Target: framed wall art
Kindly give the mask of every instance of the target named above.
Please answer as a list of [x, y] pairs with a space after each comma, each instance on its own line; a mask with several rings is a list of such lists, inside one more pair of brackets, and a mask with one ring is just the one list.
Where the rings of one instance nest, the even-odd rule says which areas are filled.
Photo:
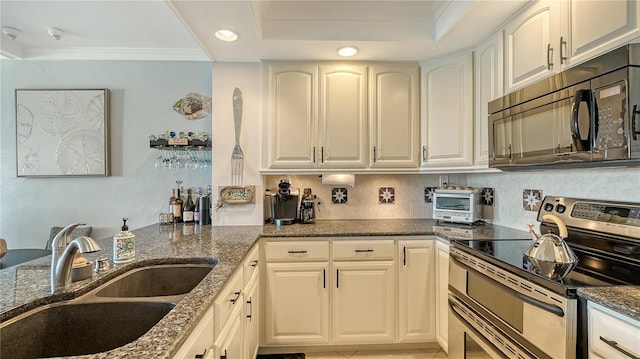
[[15, 89], [16, 109], [16, 139], [17, 177], [56, 177], [79, 176], [110, 176], [109, 125], [109, 89]]

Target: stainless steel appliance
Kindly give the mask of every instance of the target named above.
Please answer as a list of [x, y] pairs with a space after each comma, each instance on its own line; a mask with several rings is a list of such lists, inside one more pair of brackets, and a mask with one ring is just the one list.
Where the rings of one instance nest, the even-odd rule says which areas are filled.
[[300, 223], [307, 224], [315, 222], [315, 202], [316, 196], [312, 193], [311, 188], [305, 188], [303, 192], [302, 198], [300, 202]]
[[289, 180], [285, 179], [281, 179], [278, 185], [278, 189], [277, 193], [273, 193], [269, 190], [265, 191], [265, 222], [271, 222], [277, 225], [288, 225], [296, 223], [298, 217], [299, 189], [292, 189]]
[[463, 358], [471, 348], [480, 348], [488, 358], [587, 358], [586, 300], [578, 298], [577, 288], [590, 286], [640, 285], [640, 203], [631, 203], [576, 199], [546, 196], [538, 214], [541, 232], [558, 234], [558, 228], [552, 221], [542, 220], [545, 215], [552, 214], [562, 219], [568, 230], [566, 242], [578, 258], [577, 266], [562, 279], [552, 280], [536, 269], [524, 254], [531, 245], [531, 240], [453, 240], [450, 252], [449, 295], [449, 359]]
[[466, 189], [436, 189], [432, 200], [433, 206], [433, 218], [440, 221], [455, 223], [472, 224], [482, 219], [482, 215], [481, 196], [479, 190], [474, 188], [468, 188]]
[[488, 131], [489, 135], [489, 166], [505, 170], [512, 170], [551, 166], [640, 165], [640, 44], [630, 44], [509, 94], [489, 103]]

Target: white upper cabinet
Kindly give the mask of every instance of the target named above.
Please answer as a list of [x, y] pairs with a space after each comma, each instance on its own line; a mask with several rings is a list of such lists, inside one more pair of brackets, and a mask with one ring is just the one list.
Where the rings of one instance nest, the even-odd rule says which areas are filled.
[[471, 52], [466, 52], [421, 64], [422, 108], [421, 122], [422, 126], [422, 167], [466, 167], [472, 165], [473, 133], [473, 56]]
[[315, 149], [317, 145], [317, 97], [318, 67], [310, 64], [285, 63], [287, 64], [267, 64], [265, 70], [267, 74], [268, 98], [266, 134], [268, 139], [267, 154], [269, 166], [273, 168], [300, 168], [316, 166]]
[[506, 89], [510, 91], [550, 75], [561, 66], [554, 59], [554, 54], [559, 53], [560, 2], [556, 0], [536, 2], [511, 20], [506, 26], [504, 30], [505, 64], [505, 73]]
[[562, 17], [563, 23], [562, 27], [566, 38], [566, 48], [562, 50], [562, 56], [568, 58], [560, 62], [570, 65], [582, 62], [626, 43], [640, 35], [640, 4], [637, 0], [623, 1], [598, 1], [566, 0], [564, 9], [567, 15]]
[[366, 164], [365, 155], [367, 108], [367, 67], [350, 65], [320, 65], [319, 117], [319, 166], [324, 167], [364, 168]]
[[488, 103], [493, 100], [503, 95], [503, 40], [500, 33], [496, 33], [490, 38], [486, 40], [475, 49], [474, 61], [475, 109], [474, 148], [474, 164], [478, 167], [487, 167], [489, 147], [488, 140]]
[[615, 1], [550, 0], [534, 2], [510, 20], [504, 29], [505, 53], [505, 84], [507, 92], [511, 91], [563, 70], [572, 65], [578, 64], [622, 45], [640, 36], [639, 18], [640, 19], [639, 1]]
[[371, 167], [390, 167], [417, 168], [419, 152], [419, 69], [417, 65], [392, 64], [377, 64], [370, 66], [370, 135]]

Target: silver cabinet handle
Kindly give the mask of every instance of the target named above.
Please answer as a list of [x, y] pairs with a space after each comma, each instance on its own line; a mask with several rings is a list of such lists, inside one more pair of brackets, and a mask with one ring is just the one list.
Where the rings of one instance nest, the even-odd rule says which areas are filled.
[[370, 253], [375, 251], [372, 249], [355, 249], [354, 252], [357, 253]]
[[256, 267], [258, 263], [258, 260], [254, 260], [253, 262], [252, 260], [251, 267]]
[[248, 305], [249, 303], [249, 314], [246, 315], [246, 316], [249, 320], [251, 323], [252, 317], [252, 301], [251, 296], [247, 302]]
[[377, 159], [376, 158], [376, 146], [373, 146], [373, 163], [376, 163]]
[[547, 49], [547, 60], [548, 70], [551, 70], [553, 66], [553, 62], [551, 61], [553, 50], [552, 46], [551, 48], [551, 43], [549, 43]]
[[632, 352], [618, 345], [619, 344], [615, 341], [602, 336], [600, 336], [599, 339], [617, 351], [633, 359], [640, 359], [640, 355], [632, 353]]
[[563, 52], [563, 46], [565, 47], [567, 46], [567, 42], [562, 38], [564, 37], [560, 37], [560, 60], [561, 65], [564, 64], [567, 59]]
[[321, 163], [324, 163], [324, 146], [321, 146]]
[[423, 162], [426, 162], [427, 160], [427, 147], [425, 146], [423, 146], [422, 151]]
[[317, 147], [313, 146], [312, 151], [312, 162], [315, 163], [316, 161], [316, 148]]
[[240, 296], [241, 292], [239, 291], [235, 292], [234, 293], [235, 297], [230, 300], [231, 303], [234, 304], [236, 303]]

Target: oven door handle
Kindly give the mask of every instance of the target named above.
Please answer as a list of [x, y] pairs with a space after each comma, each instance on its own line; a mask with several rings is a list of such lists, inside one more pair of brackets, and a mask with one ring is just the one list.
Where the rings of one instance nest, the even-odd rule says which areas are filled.
[[[508, 290], [517, 297], [525, 302], [556, 315], [563, 318], [565, 314], [563, 309], [555, 305], [549, 304], [536, 299], [525, 295], [499, 282], [496, 282]], [[455, 255], [449, 256], [454, 262], [468, 271], [472, 271], [480, 273], [476, 270], [463, 263], [457, 259]]]

